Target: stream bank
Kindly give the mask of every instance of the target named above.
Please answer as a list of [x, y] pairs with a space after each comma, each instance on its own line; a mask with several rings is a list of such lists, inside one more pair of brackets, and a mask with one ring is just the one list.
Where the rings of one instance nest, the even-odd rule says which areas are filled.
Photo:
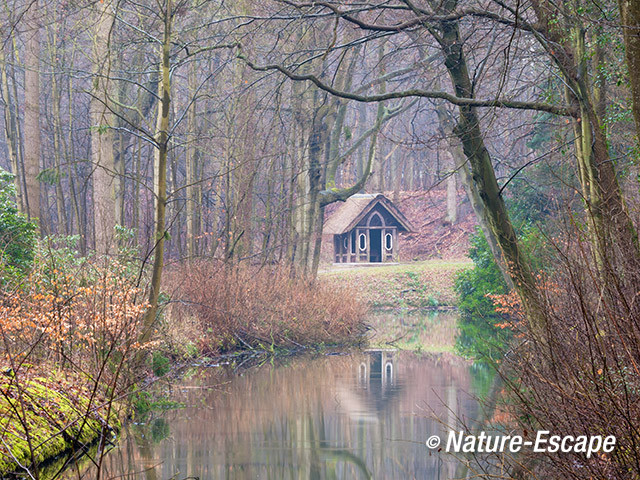
[[[228, 352], [251, 351], [258, 361], [250, 361], [251, 369], [262, 368], [269, 364], [295, 362], [295, 357], [322, 358], [336, 350], [358, 356], [360, 351], [350, 349], [363, 343], [359, 306], [353, 303], [347, 307], [333, 301], [329, 292], [354, 292], [373, 309], [387, 308], [387, 313], [370, 315], [365, 322], [370, 330], [367, 339], [371, 348], [411, 350], [416, 355], [434, 354], [463, 365], [452, 353], [456, 330], [456, 313], [434, 312], [455, 308], [456, 297], [453, 288], [453, 279], [458, 271], [469, 266], [469, 262], [463, 260], [454, 262], [433, 261], [378, 267], [366, 267], [325, 271], [320, 274], [321, 290], [312, 297], [298, 289], [296, 301], [285, 305], [281, 313], [269, 311], [269, 322], [261, 324], [266, 330], [250, 330], [238, 322], [240, 310], [250, 307], [252, 314], [264, 316], [264, 307], [289, 285], [285, 278], [253, 277], [256, 287], [250, 290], [240, 288], [250, 272], [235, 273], [233, 298], [241, 300], [231, 305], [237, 329], [224, 331], [218, 350], [229, 353], [223, 357], [216, 356], [217, 347], [195, 369], [223, 367], [234, 374], [248, 366], [242, 364], [248, 356], [236, 357]], [[32, 437], [28, 440], [19, 434], [15, 414], [23, 408], [15, 403], [18, 396], [11, 393], [11, 378], [6, 377], [2, 383], [5, 405], [0, 402], [4, 422], [3, 426], [13, 452], [4, 451], [0, 471], [8, 472], [21, 465], [40, 464], [92, 443], [109, 422], [100, 411], [90, 413], [81, 431], [74, 427], [88, 408], [91, 393], [81, 389], [74, 380], [52, 372], [50, 377], [34, 377], [23, 383], [24, 420]], [[196, 319], [192, 314], [173, 319], [171, 309], [161, 319], [158, 337], [169, 339], [159, 343], [150, 360], [149, 367], [158, 378], [174, 369], [173, 365], [192, 363], [194, 358], [203, 358], [202, 345], [196, 342], [194, 332], [203, 331], [202, 316]], [[338, 312], [341, 318], [350, 320], [335, 322], [336, 317], [323, 313], [310, 330], [295, 316], [301, 305], [307, 308], [315, 305], [317, 312]], [[125, 416], [123, 409], [110, 418], [111, 427], [117, 428]], [[172, 400], [155, 402], [151, 398], [150, 403], [163, 410], [176, 404]], [[159, 383], [166, 385], [184, 381], [170, 375]], [[37, 445], [35, 458], [31, 458], [29, 440]], [[163, 398], [173, 397], [170, 389], [158, 394]], [[389, 309], [406, 311], [403, 315], [392, 314]], [[209, 335], [216, 333], [210, 326], [203, 330]], [[276, 333], [265, 333], [272, 326], [277, 326]], [[156, 424], [155, 437], [162, 428]], [[272, 288], [280, 281], [280, 289]], [[219, 317], [209, 317], [213, 323]], [[47, 385], [55, 385], [56, 389], [49, 389]], [[429, 314], [424, 308], [435, 310]], [[416, 309], [410, 314], [406, 309]]]

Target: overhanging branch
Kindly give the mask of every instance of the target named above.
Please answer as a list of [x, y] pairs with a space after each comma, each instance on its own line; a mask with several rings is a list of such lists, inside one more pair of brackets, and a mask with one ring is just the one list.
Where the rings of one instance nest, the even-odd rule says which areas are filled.
[[457, 106], [486, 107], [508, 108], [515, 109], [541, 111], [561, 116], [578, 117], [579, 113], [577, 109], [567, 106], [560, 106], [552, 105], [541, 102], [530, 102], [507, 99], [489, 99], [483, 100], [479, 99], [458, 97], [443, 91], [430, 91], [419, 89], [413, 89], [379, 94], [367, 95], [342, 91], [326, 84], [313, 74], [299, 74], [281, 65], [275, 64], [261, 66], [254, 63], [239, 50], [238, 58], [242, 60], [253, 70], [266, 72], [273, 71], [278, 71], [294, 81], [310, 81], [320, 89], [337, 97], [368, 103], [373, 103], [393, 99], [416, 97], [445, 100]]

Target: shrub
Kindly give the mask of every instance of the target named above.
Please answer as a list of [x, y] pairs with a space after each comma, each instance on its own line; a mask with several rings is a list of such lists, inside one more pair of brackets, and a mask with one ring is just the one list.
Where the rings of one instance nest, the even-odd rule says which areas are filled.
[[[39, 461], [61, 453], [78, 442], [87, 443], [108, 432], [120, 399], [128, 392], [131, 384], [130, 365], [140, 348], [137, 342], [146, 305], [138, 301], [141, 293], [122, 273], [125, 267], [117, 262], [99, 265], [86, 263], [77, 269], [50, 257], [37, 260], [20, 288], [0, 289], [0, 334], [3, 339], [0, 348], [1, 367], [12, 371], [12, 377], [4, 380], [0, 393], [0, 416], [7, 420], [2, 426], [0, 457], [0, 476], [13, 467], [11, 459]], [[28, 443], [29, 437], [38, 441]], [[38, 418], [44, 415], [48, 422]], [[31, 393], [36, 387], [38, 395]], [[56, 405], [51, 399], [59, 399]]]
[[[496, 311], [494, 303], [497, 296], [505, 295], [508, 290], [506, 283], [482, 232], [478, 229], [471, 239], [470, 257], [473, 261], [474, 267], [458, 274], [455, 281], [455, 289], [459, 299], [459, 308], [461, 315], [459, 326], [460, 333], [456, 342], [456, 350], [464, 356], [494, 361], [501, 357], [513, 336], [511, 329], [505, 327], [510, 321], [509, 314]], [[510, 185], [512, 197], [507, 199], [511, 216], [517, 233], [522, 254], [526, 256], [533, 272], [540, 272], [551, 264], [545, 261], [549, 254], [547, 245], [543, 243], [544, 238], [540, 232], [539, 225], [556, 213], [553, 207], [557, 204], [552, 199], [552, 193], [533, 188], [527, 182], [516, 179]], [[547, 178], [551, 174], [547, 169], [540, 166], [534, 173], [535, 177]], [[545, 226], [549, 228], [550, 222], [546, 222]]]
[[14, 176], [0, 168], [0, 279], [3, 285], [14, 283], [22, 278], [32, 265], [36, 238], [36, 225], [28, 220], [25, 216], [19, 213], [15, 201], [15, 188], [13, 182]]
[[365, 303], [349, 288], [327, 279], [317, 280], [313, 282], [291, 277], [289, 269], [276, 266], [261, 268], [246, 265], [232, 266], [211, 262], [201, 262], [179, 268], [168, 275], [169, 290], [173, 291], [171, 306], [167, 321], [171, 325], [194, 325], [202, 339], [199, 346], [202, 352], [218, 352], [238, 348], [257, 348], [293, 347], [304, 344], [334, 343], [352, 341], [363, 331], [362, 321], [366, 308]]
[[507, 294], [507, 286], [500, 270], [495, 261], [484, 236], [481, 232], [477, 232], [471, 239], [471, 248], [469, 254], [474, 263], [474, 268], [458, 273], [455, 280], [455, 289], [460, 298], [459, 305], [460, 316], [459, 325], [459, 334], [456, 340], [456, 351], [464, 356], [494, 360], [501, 356], [505, 346], [512, 336], [510, 329], [504, 329], [496, 326], [504, 321], [503, 316], [496, 312], [493, 301], [489, 295]]
[[152, 356], [152, 368], [153, 372], [157, 377], [161, 377], [170, 371], [170, 360], [159, 352], [155, 351]]
[[110, 268], [93, 266], [91, 274], [93, 278], [91, 285], [84, 285], [76, 280], [82, 275], [65, 274], [61, 271], [53, 271], [51, 275], [39, 271], [32, 271], [28, 278], [28, 288], [3, 293], [0, 299], [0, 330], [8, 341], [3, 347], [8, 355], [30, 350], [32, 355], [40, 354], [51, 359], [52, 354], [76, 365], [96, 368], [95, 361], [99, 365], [106, 352], [112, 354], [118, 351], [123, 354], [130, 349], [135, 342], [142, 314], [147, 306], [137, 301], [141, 291], [116, 274], [117, 268], [112, 264]]
[[[582, 231], [572, 236], [566, 236], [558, 245], [553, 271], [539, 279], [539, 292], [545, 303], [544, 329], [520, 329], [516, 354], [505, 357], [501, 373], [504, 381], [507, 401], [504, 408], [512, 414], [509, 427], [521, 431], [548, 430], [559, 436], [616, 435], [616, 447], [612, 453], [600, 453], [589, 458], [579, 453], [548, 453], [543, 456], [524, 455], [510, 461], [510, 466], [499, 478], [510, 473], [513, 478], [602, 479], [640, 479], [640, 445], [637, 440], [640, 415], [640, 313], [637, 300], [640, 289], [640, 266], [632, 255], [612, 249], [609, 257], [596, 262]], [[526, 319], [520, 318], [520, 325], [527, 327]], [[517, 318], [522, 312], [512, 311], [511, 315]]]

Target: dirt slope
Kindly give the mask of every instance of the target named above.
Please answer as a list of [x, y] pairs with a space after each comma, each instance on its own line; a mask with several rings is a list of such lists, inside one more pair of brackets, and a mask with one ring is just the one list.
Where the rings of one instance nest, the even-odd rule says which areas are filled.
[[453, 225], [446, 220], [446, 191], [443, 187], [426, 192], [402, 192], [396, 202], [398, 206], [412, 223], [417, 232], [410, 234], [403, 234], [401, 238], [401, 260], [422, 260], [435, 258], [450, 259], [457, 259], [466, 257], [469, 247], [469, 236], [475, 231], [476, 219], [463, 191], [459, 191], [458, 200], [458, 219]]

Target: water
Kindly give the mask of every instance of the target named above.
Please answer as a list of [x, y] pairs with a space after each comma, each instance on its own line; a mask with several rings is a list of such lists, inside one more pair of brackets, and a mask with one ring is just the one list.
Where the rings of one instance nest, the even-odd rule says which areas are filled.
[[[414, 343], [421, 337], [426, 344], [419, 352], [395, 350], [377, 338], [377, 348], [345, 354], [300, 356], [252, 367], [239, 374], [232, 365], [194, 369], [178, 383], [164, 385], [164, 396], [169, 400], [182, 403], [185, 407], [151, 414], [141, 425], [128, 425], [115, 448], [104, 458], [106, 478], [141, 479], [265, 479], [447, 479], [456, 477], [457, 462], [443, 453], [430, 453], [423, 442], [431, 435], [441, 435], [460, 420], [471, 424], [480, 411], [473, 394], [486, 392], [490, 378], [450, 352], [449, 337], [435, 341], [425, 332], [425, 325], [434, 324], [432, 331], [442, 336], [444, 330], [435, 324], [455, 322], [455, 316], [376, 317], [373, 321], [389, 327], [393, 335], [404, 328]], [[95, 472], [86, 464], [69, 473], [68, 478], [95, 478]], [[440, 353], [429, 353], [437, 342], [443, 342]]]

